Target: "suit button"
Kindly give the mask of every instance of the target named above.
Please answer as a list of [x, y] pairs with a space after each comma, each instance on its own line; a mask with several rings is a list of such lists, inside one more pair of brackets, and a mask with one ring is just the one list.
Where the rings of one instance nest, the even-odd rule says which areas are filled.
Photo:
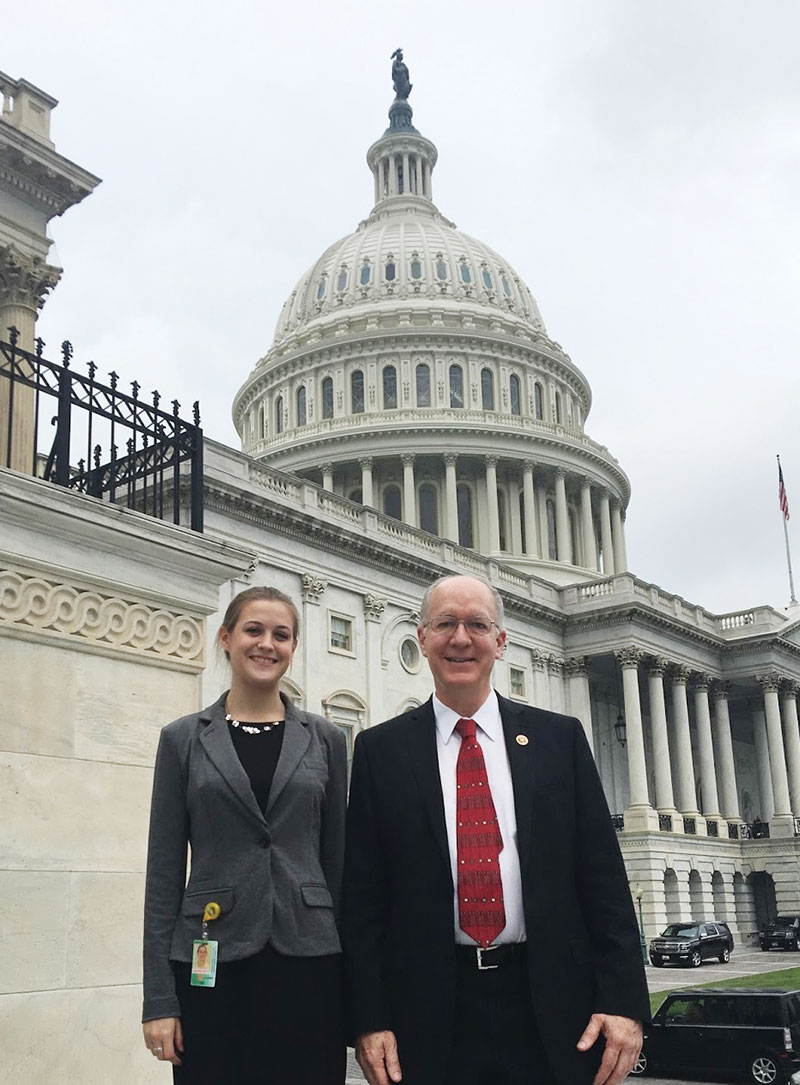
[[260, 846], [265, 849], [269, 847], [271, 842], [271, 838], [270, 838], [269, 834], [265, 834], [259, 841]]

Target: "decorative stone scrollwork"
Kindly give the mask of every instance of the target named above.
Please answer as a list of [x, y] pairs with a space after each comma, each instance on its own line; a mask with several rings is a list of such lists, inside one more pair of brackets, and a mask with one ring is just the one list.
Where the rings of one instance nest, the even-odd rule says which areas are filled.
[[691, 671], [688, 666], [681, 664], [675, 664], [671, 670], [671, 676], [673, 683], [678, 684], [686, 685], [690, 679]]
[[772, 691], [778, 691], [781, 683], [781, 678], [778, 674], [773, 672], [768, 674], [756, 675], [756, 679], [764, 693]]
[[695, 672], [692, 677], [692, 684], [694, 689], [707, 692], [709, 690], [714, 677], [706, 673], [699, 672]]
[[782, 683], [781, 692], [782, 696], [786, 699], [797, 699], [800, 695], [800, 685], [799, 683], [787, 680]]
[[652, 657], [648, 662], [647, 668], [649, 676], [656, 677], [663, 677], [670, 665], [668, 660], [663, 657]]
[[372, 594], [368, 594], [364, 596], [364, 610], [366, 619], [372, 621], [379, 621], [387, 604], [388, 601]]
[[718, 700], [727, 699], [731, 688], [731, 682], [724, 680], [714, 680], [711, 687], [711, 697]]
[[618, 650], [614, 653], [617, 660], [623, 669], [630, 668], [637, 668], [644, 656], [643, 652], [640, 648], [633, 646], [629, 646]]
[[47, 295], [58, 282], [61, 276], [61, 270], [49, 265], [39, 257], [31, 257], [12, 246], [0, 247], [0, 278], [3, 284], [3, 299], [6, 304], [10, 303], [25, 306], [35, 310], [43, 306]]
[[587, 676], [587, 656], [575, 657], [564, 659], [564, 669], [567, 676], [572, 677]]
[[202, 666], [204, 661], [203, 621], [189, 614], [173, 611], [97, 590], [87, 590], [35, 576], [24, 576], [10, 570], [0, 570], [0, 621], [26, 628], [63, 634], [101, 645], [135, 651], [153, 657], [177, 660]]
[[531, 659], [534, 669], [544, 671], [546, 668], [549, 655], [538, 649], [531, 649]]
[[308, 603], [319, 604], [322, 596], [327, 586], [327, 581], [308, 573], [301, 575], [301, 588], [303, 601]]

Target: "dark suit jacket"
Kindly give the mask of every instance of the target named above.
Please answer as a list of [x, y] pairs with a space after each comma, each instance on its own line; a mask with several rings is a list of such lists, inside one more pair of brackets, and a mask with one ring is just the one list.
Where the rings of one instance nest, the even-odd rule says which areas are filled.
[[[223, 914], [209, 925], [209, 938], [218, 940], [220, 963], [252, 956], [268, 943], [285, 955], [314, 956], [340, 952], [336, 921], [340, 899], [346, 793], [346, 744], [343, 732], [328, 720], [299, 710], [284, 698], [286, 710], [285, 732], [265, 814], [260, 809], [229, 733], [222, 696], [213, 706], [173, 722], [162, 730], [155, 766], [145, 895], [143, 1020], [180, 1015], [171, 961], [191, 961], [192, 941], [201, 936], [202, 913], [209, 900], [219, 902]], [[186, 884], [187, 843], [191, 848], [191, 870]]]
[[[348, 817], [343, 908], [343, 935], [348, 982], [351, 1036], [388, 1028], [397, 1034], [404, 1085], [440, 1085], [452, 1040], [456, 975], [453, 921], [453, 888], [437, 755], [433, 702], [427, 704], [360, 734], [355, 746]], [[645, 1020], [650, 1012], [637, 926], [625, 869], [592, 754], [578, 720], [499, 699], [513, 783], [527, 935], [530, 986], [535, 1014], [554, 1073], [564, 1085], [591, 1083], [603, 1050], [600, 1040], [590, 1054], [578, 1053], [575, 1046], [593, 1011]], [[517, 743], [516, 735], [527, 735], [527, 745]]]

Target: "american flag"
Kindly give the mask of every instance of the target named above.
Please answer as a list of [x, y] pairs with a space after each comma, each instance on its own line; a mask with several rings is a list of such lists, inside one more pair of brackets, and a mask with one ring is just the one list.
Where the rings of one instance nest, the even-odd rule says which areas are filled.
[[779, 461], [778, 465], [779, 469], [779, 504], [785, 520], [790, 518], [788, 502], [781, 466]]

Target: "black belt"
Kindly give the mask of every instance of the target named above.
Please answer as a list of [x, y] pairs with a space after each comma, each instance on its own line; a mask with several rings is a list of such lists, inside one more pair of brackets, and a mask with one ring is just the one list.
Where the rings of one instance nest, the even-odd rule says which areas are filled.
[[456, 945], [456, 959], [459, 966], [471, 971], [485, 971], [523, 965], [527, 962], [526, 943], [516, 943], [485, 947]]

